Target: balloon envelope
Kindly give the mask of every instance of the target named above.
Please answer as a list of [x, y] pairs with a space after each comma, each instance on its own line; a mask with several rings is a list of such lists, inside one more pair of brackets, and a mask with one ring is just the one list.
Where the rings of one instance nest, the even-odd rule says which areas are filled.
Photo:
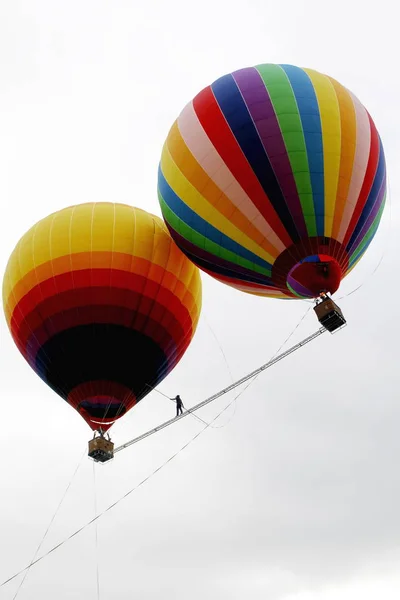
[[213, 277], [246, 292], [279, 298], [314, 297], [325, 291], [335, 292], [341, 281], [363, 255], [378, 228], [385, 202], [386, 186], [385, 158], [380, 137], [368, 112], [353, 94], [332, 78], [312, 70], [288, 65], [263, 64], [225, 75], [203, 90], [185, 107], [171, 129], [164, 145], [159, 169], [158, 190], [163, 216], [173, 238], [190, 259]]
[[201, 282], [199, 270], [185, 257], [172, 240], [162, 220], [142, 210], [119, 204], [93, 203], [70, 207], [53, 214], [39, 222], [22, 237], [11, 256], [4, 276], [3, 295], [6, 318], [16, 345], [36, 373], [54, 390], [80, 413], [94, 431], [101, 427], [104, 431], [143, 397], [171, 371], [181, 358], [194, 335], [201, 308]]

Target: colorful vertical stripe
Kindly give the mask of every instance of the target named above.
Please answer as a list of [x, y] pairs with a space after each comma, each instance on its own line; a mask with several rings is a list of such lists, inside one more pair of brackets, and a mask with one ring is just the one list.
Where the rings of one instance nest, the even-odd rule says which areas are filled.
[[361, 258], [377, 229], [383, 210], [386, 188], [386, 169], [382, 143], [370, 115], [355, 96], [334, 79], [313, 70], [287, 65], [263, 64], [225, 75], [203, 90], [186, 106], [172, 127], [163, 148], [158, 177], [158, 193], [164, 219], [173, 238], [192, 261], [221, 281], [247, 292], [276, 297], [313, 297], [321, 291], [334, 292], [355, 261]]

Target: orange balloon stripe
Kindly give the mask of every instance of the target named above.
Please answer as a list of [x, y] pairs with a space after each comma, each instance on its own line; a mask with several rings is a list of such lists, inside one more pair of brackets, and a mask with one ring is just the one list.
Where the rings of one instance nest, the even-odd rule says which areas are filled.
[[161, 219], [142, 210], [123, 205], [104, 203], [94, 203], [70, 207], [41, 220], [21, 238], [9, 260], [3, 283], [3, 299], [7, 322], [17, 347], [37, 374], [55, 391], [78, 411], [93, 429], [107, 428], [145, 395], [177, 365], [194, 336], [201, 308], [201, 281], [199, 271], [175, 245]]
[[238, 229], [238, 235], [243, 238], [243, 234], [273, 257], [277, 257], [277, 250], [265, 237], [238, 209], [212, 180], [207, 174], [191, 153], [187, 147], [178, 128], [177, 122], [175, 122], [168, 137], [167, 144], [169, 150], [172, 158], [175, 164], [191, 186], [193, 186], [210, 206], [211, 215], [214, 209], [224, 217]]
[[347, 90], [340, 84], [335, 79], [329, 78], [335, 90], [339, 106], [341, 125], [341, 147], [340, 162], [336, 200], [334, 208], [334, 215], [332, 233], [332, 238], [338, 239], [340, 225], [349, 190], [353, 169], [354, 160], [356, 148], [356, 117], [355, 110], [351, 96]]

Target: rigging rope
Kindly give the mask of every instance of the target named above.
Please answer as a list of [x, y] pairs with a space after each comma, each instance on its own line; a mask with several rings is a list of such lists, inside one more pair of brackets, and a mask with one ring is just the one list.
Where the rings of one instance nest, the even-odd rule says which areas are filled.
[[160, 425], [140, 435], [120, 446], [114, 449], [114, 454], [154, 434], [191, 414], [229, 392], [244, 383], [253, 378], [263, 371], [269, 368], [284, 358], [285, 358], [300, 348], [323, 334], [326, 330], [323, 326], [319, 330], [284, 352], [276, 356], [257, 369], [246, 375], [237, 381], [201, 402], [194, 406], [186, 410], [186, 412], [180, 415], [168, 420]]
[[[176, 402], [175, 398], [172, 398], [168, 396], [156, 388], [152, 387], [152, 391], [154, 391], [158, 393], [167, 399], [172, 402]], [[200, 416], [193, 414], [195, 413], [190, 413], [192, 417], [193, 417], [197, 420], [209, 426], [210, 427], [214, 427], [209, 423], [208, 423], [199, 417]], [[187, 410], [183, 404], [182, 403], [182, 407], [183, 407], [186, 412]], [[152, 386], [147, 386], [150, 387]]]
[[[60, 542], [43, 555], [32, 560], [30, 564], [0, 584], [0, 588], [13, 580], [24, 572], [28, 572], [31, 567], [38, 563], [86, 529], [115, 507], [160, 471], [200, 436], [215, 421], [224, 413], [239, 396], [243, 394], [262, 372], [303, 346], [322, 335], [326, 330], [322, 327], [314, 333], [286, 351], [281, 354], [277, 355], [268, 362], [216, 394], [205, 400], [181, 415], [147, 432], [114, 450], [115, 453], [149, 436], [204, 406], [221, 396], [236, 388], [243, 383], [248, 382], [246, 386], [213, 418], [210, 424], [208, 423], [176, 452], [172, 455], [163, 463], [131, 489], [100, 513], [96, 515], [88, 522]], [[308, 309], [305, 314], [284, 343], [281, 348], [291, 336], [303, 320], [310, 309]], [[36, 553], [36, 556], [43, 542], [44, 537]], [[71, 484], [71, 481], [65, 493], [63, 499]]]
[[[43, 555], [33, 561], [27, 566], [0, 584], [0, 588], [7, 584], [39, 562], [54, 552], [59, 548], [78, 535], [92, 524], [97, 522], [100, 518], [110, 511], [144, 484], [160, 471], [183, 451], [201, 435], [205, 430], [209, 428], [209, 424], [207, 424], [177, 451], [172, 455], [168, 459], [116, 501], [110, 505], [104, 510], [92, 519], [55, 546]], [[219, 418], [240, 395], [252, 384], [255, 379], [253, 378], [248, 382], [247, 386], [236, 395], [214, 418], [211, 422], [212, 422]]]
[[[230, 376], [231, 381], [233, 384], [234, 380], [233, 375], [231, 370], [225, 353], [213, 329], [209, 323], [205, 315], [203, 317], [205, 322], [216, 342], [223, 358]], [[210, 427], [214, 429], [218, 429], [223, 428], [229, 424], [232, 420], [236, 412], [236, 403], [235, 403], [233, 412], [230, 419], [226, 423], [222, 425], [213, 425], [207, 422], [197, 415], [192, 412], [190, 413], [193, 418], [204, 424], [206, 424]], [[175, 398], [172, 398], [155, 387], [145, 384], [149, 389], [156, 392], [170, 401], [175, 402]], [[182, 405], [182, 406], [186, 412], [187, 408], [182, 404]], [[288, 342], [286, 340], [284, 343]]]
[[[97, 596], [97, 600], [100, 600], [100, 588], [99, 567], [99, 563], [98, 540], [98, 524], [96, 520], [95, 525], [95, 550], [96, 570], [96, 574]], [[93, 462], [93, 475], [94, 497], [94, 516], [97, 517], [97, 500], [96, 479], [95, 466], [95, 462]]]
[[207, 319], [205, 313], [203, 317], [205, 322], [216, 342], [218, 346], [226, 365], [228, 371], [232, 382], [234, 381], [234, 378], [231, 370], [225, 353], [220, 342], [219, 341], [213, 329]]
[[74, 472], [67, 486], [55, 511], [51, 519], [39, 544], [35, 552], [31, 562], [25, 569], [25, 574], [20, 583], [13, 598], [15, 600], [17, 597], [24, 583], [32, 565], [36, 563], [36, 558], [42, 546], [59, 511], [73, 482], [78, 471], [82, 463], [82, 461], [86, 453], [86, 448], [81, 456]]
[[389, 178], [387, 178], [388, 192], [388, 198], [389, 218], [388, 231], [382, 253], [378, 262], [370, 274], [365, 277], [361, 283], [349, 292], [336, 299], [339, 301], [350, 296], [358, 291], [373, 277], [380, 267], [387, 253], [391, 239], [392, 223], [392, 199], [390, 183]]
[[[291, 338], [304, 320], [308, 314], [312, 307], [310, 305], [307, 309], [297, 324], [280, 346], [272, 356], [269, 362], [273, 360]], [[190, 410], [183, 406], [183, 408], [193, 416], [193, 417], [212, 428], [217, 429], [225, 427], [229, 423], [231, 419], [225, 425], [219, 426], [214, 426], [210, 423], [206, 422], [193, 412], [197, 408], [193, 406]], [[233, 387], [237, 387], [237, 385], [234, 381], [233, 376], [228, 364], [225, 353], [224, 354], [223, 350], [214, 333], [214, 336], [218, 344], [226, 362], [231, 378]], [[167, 399], [174, 402], [176, 399], [170, 397], [156, 388], [153, 387], [152, 390], [155, 391]], [[235, 411], [232, 416], [233, 419]], [[175, 421], [176, 417], [172, 420]], [[211, 327], [208, 325], [211, 331]], [[257, 374], [255, 377], [259, 376]], [[117, 448], [114, 452], [118, 450]]]

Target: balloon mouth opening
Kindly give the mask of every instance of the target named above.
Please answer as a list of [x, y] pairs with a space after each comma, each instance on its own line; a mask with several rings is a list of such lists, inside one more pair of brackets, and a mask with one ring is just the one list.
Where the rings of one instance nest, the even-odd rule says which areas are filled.
[[117, 417], [113, 420], [106, 419], [101, 421], [90, 417], [90, 415], [86, 414], [82, 414], [83, 417], [87, 423], [93, 431], [99, 431], [105, 432], [109, 430], [114, 424], [119, 417]]
[[126, 414], [127, 410], [124, 406], [120, 404], [120, 408], [118, 411], [114, 411], [114, 414], [104, 414], [104, 418], [101, 414], [90, 414], [92, 413], [81, 406], [77, 406], [77, 410], [89, 426], [93, 431], [100, 431], [100, 429], [105, 432], [114, 425], [117, 420]]
[[131, 389], [124, 385], [108, 380], [95, 380], [80, 384], [71, 390], [68, 396], [67, 401], [82, 417], [93, 431], [98, 430], [106, 431], [136, 403], [136, 398]]
[[297, 263], [292, 267], [287, 276], [286, 285], [290, 292], [297, 296], [307, 298], [316, 298], [322, 293], [335, 293], [339, 287], [342, 276], [342, 270], [337, 260], [330, 256], [321, 254], [308, 256]]
[[90, 425], [92, 429], [98, 431], [102, 430], [104, 432], [111, 428], [115, 421], [109, 421], [111, 422], [103, 421], [101, 422], [90, 419]]

